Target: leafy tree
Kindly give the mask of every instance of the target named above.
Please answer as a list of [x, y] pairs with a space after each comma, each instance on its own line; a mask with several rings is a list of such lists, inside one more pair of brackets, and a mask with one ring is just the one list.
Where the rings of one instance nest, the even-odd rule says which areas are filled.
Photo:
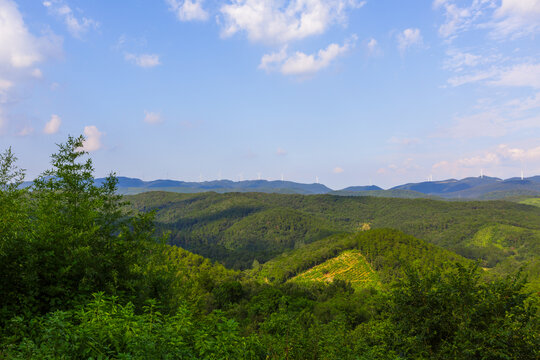
[[116, 193], [116, 179], [112, 173], [100, 187], [94, 183], [92, 159], [83, 160], [87, 153], [82, 150], [84, 137], [70, 137], [65, 144], [60, 144], [58, 153], [52, 155], [52, 167], [35, 180], [30, 192], [18, 189], [22, 179], [22, 172], [14, 166], [15, 158], [9, 150], [2, 156], [0, 182], [2, 191], [1, 210], [10, 229], [2, 228], [0, 263], [7, 276], [1, 286], [2, 304], [6, 314], [11, 312], [44, 313], [56, 309], [64, 309], [89, 297], [93, 292], [102, 291], [118, 295], [135, 296], [142, 285], [150, 280], [142, 281], [144, 265], [160, 252], [151, 252], [156, 243], [152, 215], [126, 216], [124, 204]]
[[540, 325], [538, 319], [537, 299], [522, 291], [524, 283], [517, 276], [486, 283], [480, 280], [480, 275], [476, 266], [465, 267], [457, 264], [454, 268], [444, 272], [439, 270], [420, 276], [418, 272], [409, 270], [406, 277], [395, 287], [380, 319], [363, 325], [357, 335], [362, 348], [369, 351], [394, 353], [408, 359], [535, 359], [540, 355]]
[[28, 269], [18, 259], [25, 258], [29, 253], [29, 242], [27, 236], [29, 222], [28, 213], [28, 195], [26, 189], [21, 188], [24, 177], [24, 171], [16, 166], [16, 158], [9, 147], [0, 157], [0, 324], [14, 311], [20, 310], [24, 306], [26, 299], [18, 298], [18, 294], [29, 291], [28, 285], [25, 281], [28, 275]]

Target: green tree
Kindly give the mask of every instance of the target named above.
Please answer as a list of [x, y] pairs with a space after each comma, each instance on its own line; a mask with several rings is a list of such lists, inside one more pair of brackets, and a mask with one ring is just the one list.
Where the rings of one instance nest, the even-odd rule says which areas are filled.
[[401, 353], [428, 358], [435, 358], [528, 359], [539, 358], [539, 327], [535, 300], [522, 291], [524, 283], [518, 276], [487, 283], [481, 281], [477, 266], [464, 267], [458, 264], [454, 269], [446, 272], [434, 271], [422, 277], [417, 272], [409, 271], [406, 277], [394, 291], [390, 320], [395, 325], [399, 340], [395, 344]]
[[0, 322], [9, 317], [12, 312], [20, 310], [24, 306], [26, 299], [18, 298], [18, 294], [29, 290], [26, 280], [29, 271], [20, 260], [27, 257], [29, 253], [28, 230], [29, 221], [28, 212], [28, 195], [26, 189], [21, 188], [24, 177], [24, 171], [16, 166], [17, 159], [9, 147], [0, 157]]
[[[160, 255], [154, 235], [153, 217], [151, 213], [127, 217], [124, 204], [116, 193], [117, 180], [113, 173], [99, 186], [94, 182], [92, 161], [83, 150], [84, 137], [70, 137], [64, 144], [60, 144], [58, 152], [52, 156], [52, 168], [46, 171], [34, 181], [30, 191], [19, 190], [18, 186], [22, 180], [22, 172], [13, 166], [15, 159], [10, 150], [2, 157], [0, 186], [2, 190], [1, 211], [6, 219], [16, 218], [20, 220], [11, 221], [11, 230], [2, 229], [0, 262], [7, 268], [5, 274], [21, 273], [4, 279], [1, 287], [2, 303], [6, 313], [24, 311], [31, 313], [44, 313], [57, 309], [64, 309], [89, 297], [93, 292], [102, 291], [112, 294], [137, 297], [150, 291], [142, 291], [142, 287], [151, 286], [152, 279], [143, 279], [143, 273], [152, 257]], [[27, 205], [23, 206], [19, 202], [24, 203], [28, 199]]]

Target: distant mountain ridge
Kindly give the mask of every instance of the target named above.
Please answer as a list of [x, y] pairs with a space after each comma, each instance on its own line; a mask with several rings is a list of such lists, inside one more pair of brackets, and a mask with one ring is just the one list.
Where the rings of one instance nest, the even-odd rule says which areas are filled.
[[[199, 182], [188, 182], [173, 180], [165, 180], [161, 179], [152, 181], [144, 181], [136, 178], [118, 177], [118, 187], [120, 193], [129, 194], [135, 194], [150, 191], [169, 191], [183, 193], [189, 193], [213, 191], [220, 193], [227, 192], [256, 192], [277, 193], [300, 194], [327, 194], [333, 190], [322, 184], [315, 183], [311, 184], [305, 184], [288, 181], [283, 181], [277, 180], [273, 181], [265, 180], [248, 180], [235, 182], [230, 180], [218, 180]], [[106, 180], [102, 178], [97, 178], [96, 183], [101, 183]]]
[[423, 194], [437, 196], [445, 198], [488, 199], [496, 199], [511, 196], [517, 196], [521, 195], [532, 196], [540, 196], [540, 176], [535, 176], [523, 179], [519, 178], [512, 178], [504, 180], [499, 178], [483, 176], [484, 177], [473, 177], [465, 178], [460, 180], [452, 179], [441, 181], [430, 181], [400, 185], [393, 188], [390, 190], [409, 190], [419, 192]]
[[[164, 191], [180, 193], [195, 193], [213, 191], [218, 193], [237, 192], [252, 192], [315, 195], [328, 194], [344, 196], [363, 196], [409, 198], [458, 199], [483, 199], [487, 200], [502, 199], [510, 197], [531, 197], [540, 196], [540, 176], [534, 176], [522, 179], [514, 177], [505, 180], [494, 177], [470, 177], [462, 179], [450, 179], [439, 181], [427, 181], [416, 183], [409, 183], [396, 186], [386, 190], [376, 185], [362, 186], [352, 186], [339, 190], [334, 190], [320, 183], [303, 184], [291, 181], [272, 180], [247, 180], [243, 181], [221, 180], [198, 182], [188, 182], [176, 180], [164, 179], [145, 181], [140, 179], [120, 176], [118, 180], [118, 190], [120, 194], [127, 194], [131, 195], [151, 191]], [[95, 178], [96, 185], [104, 182], [105, 178]], [[26, 182], [21, 186], [26, 187], [30, 186], [32, 182]]]

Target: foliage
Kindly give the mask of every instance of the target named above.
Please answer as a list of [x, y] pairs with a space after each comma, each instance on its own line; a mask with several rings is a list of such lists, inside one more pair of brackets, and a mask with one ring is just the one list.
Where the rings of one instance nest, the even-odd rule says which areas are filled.
[[458, 266], [445, 272], [435, 271], [424, 277], [413, 271], [407, 272], [406, 278], [399, 282], [393, 291], [389, 308], [385, 314], [387, 322], [375, 325], [375, 334], [369, 322], [357, 329], [363, 348], [377, 349], [381, 352], [387, 351], [408, 359], [413, 358], [447, 359], [455, 358], [510, 359], [533, 359], [539, 356], [540, 343], [537, 298], [530, 299], [528, 295], [522, 292], [523, 282], [516, 278], [508, 278], [488, 283], [481, 282], [479, 274], [475, 266], [466, 267]]
[[540, 207], [540, 199], [539, 197], [535, 197], [533, 198], [529, 198], [521, 200], [520, 203], [523, 204], [535, 206]]
[[338, 256], [324, 262], [290, 279], [290, 281], [303, 282], [308, 281], [331, 282], [335, 280], [340, 280], [349, 282], [353, 288], [358, 289], [368, 286], [376, 286], [378, 282], [376, 274], [364, 257], [358, 250], [349, 250], [343, 252]]
[[[29, 190], [19, 188], [25, 172], [17, 168], [10, 149], [0, 156], [0, 359], [339, 359], [531, 359], [539, 357], [540, 341], [538, 295], [527, 292], [527, 283], [518, 276], [490, 279], [466, 258], [397, 230], [380, 228], [387, 222], [431, 236], [432, 243], [450, 241], [447, 234], [466, 230], [468, 235], [454, 242], [465, 250], [499, 249], [503, 252], [493, 271], [510, 272], [500, 266], [535, 258], [538, 211], [531, 206], [496, 203], [478, 209], [476, 203], [443, 205], [425, 200], [400, 203], [385, 199], [292, 196], [256, 194], [196, 194], [170, 198], [157, 193], [131, 198], [142, 212], [134, 216], [116, 193], [116, 179], [113, 174], [100, 186], [95, 185], [91, 160], [83, 161], [82, 138], [70, 138], [53, 157], [52, 168], [37, 179]], [[196, 248], [236, 267], [253, 265], [251, 270], [237, 271], [181, 248], [167, 245], [160, 233], [171, 229], [187, 245], [194, 239]], [[372, 269], [381, 286], [355, 286], [361, 270]], [[325, 272], [344, 273], [343, 280], [336, 275], [332, 282], [287, 280], [304, 272], [300, 277], [318, 278]], [[375, 229], [352, 233], [365, 223], [371, 223]], [[154, 227], [153, 210], [157, 211], [159, 231]]]
[[[2, 218], [10, 219], [10, 228], [2, 231], [2, 251], [0, 255], [0, 271], [2, 277], [0, 321], [4, 321], [10, 313], [44, 314], [52, 310], [68, 308], [99, 290], [118, 295], [136, 294], [144, 276], [140, 270], [151, 257], [150, 253], [157, 243], [153, 236], [152, 214], [142, 214], [136, 217], [126, 217], [121, 210], [123, 205], [115, 192], [116, 179], [112, 176], [100, 187], [94, 186], [91, 160], [79, 161], [87, 154], [81, 150], [83, 138], [69, 137], [65, 144], [60, 144], [58, 153], [52, 156], [52, 168], [35, 180], [31, 191], [21, 190], [16, 186], [22, 181], [21, 173], [13, 167], [13, 159], [9, 152], [2, 160], [2, 204], [11, 203], [10, 207], [2, 207]], [[17, 179], [14, 183], [6, 185], [6, 180]]]
[[[238, 193], [218, 194], [214, 193], [180, 194], [161, 192], [152, 192], [128, 197], [133, 207], [141, 211], [156, 210], [156, 219], [158, 230], [171, 233], [170, 242], [234, 268], [249, 269], [256, 258], [262, 264], [279, 254], [319, 240], [332, 233], [355, 232], [365, 223], [370, 223], [372, 229], [392, 228], [473, 259], [488, 261], [489, 249], [473, 252], [468, 245], [477, 233], [487, 226], [507, 226], [516, 227], [532, 234], [531, 239], [540, 244], [540, 208], [502, 201], [439, 201], [424, 199], [406, 199], [320, 195], [309, 196], [251, 193]], [[512, 261], [514, 267], [528, 266], [528, 259], [517, 257]], [[287, 224], [287, 216], [279, 217], [279, 213], [290, 214], [295, 218], [294, 229]], [[536, 248], [526, 248], [527, 258], [540, 256]], [[291, 229], [273, 236], [266, 230], [287, 227]], [[531, 278], [540, 278], [540, 274], [527, 270]]]
[[28, 326], [22, 318], [16, 318], [8, 325], [13, 329], [4, 356], [15, 359], [57, 359], [61, 358], [78, 359], [101, 358], [136, 359], [246, 359], [254, 358], [251, 343], [256, 339], [242, 338], [239, 333], [238, 324], [233, 320], [225, 318], [222, 313], [216, 312], [208, 316], [202, 321], [198, 321], [186, 306], [180, 306], [174, 315], [164, 315], [155, 301], [148, 301], [141, 314], [137, 314], [132, 303], [122, 305], [116, 297], [106, 296], [102, 293], [97, 293], [89, 303], [77, 310], [52, 312], [41, 318], [34, 319]]

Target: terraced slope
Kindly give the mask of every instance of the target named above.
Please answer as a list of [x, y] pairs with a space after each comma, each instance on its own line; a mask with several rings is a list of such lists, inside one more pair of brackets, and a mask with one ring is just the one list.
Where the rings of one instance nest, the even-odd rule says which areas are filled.
[[288, 280], [294, 282], [332, 282], [335, 280], [341, 280], [350, 282], [353, 288], [358, 289], [368, 286], [378, 286], [379, 282], [375, 272], [371, 267], [366, 259], [359, 250], [349, 250], [342, 253], [338, 256], [328, 260]]

